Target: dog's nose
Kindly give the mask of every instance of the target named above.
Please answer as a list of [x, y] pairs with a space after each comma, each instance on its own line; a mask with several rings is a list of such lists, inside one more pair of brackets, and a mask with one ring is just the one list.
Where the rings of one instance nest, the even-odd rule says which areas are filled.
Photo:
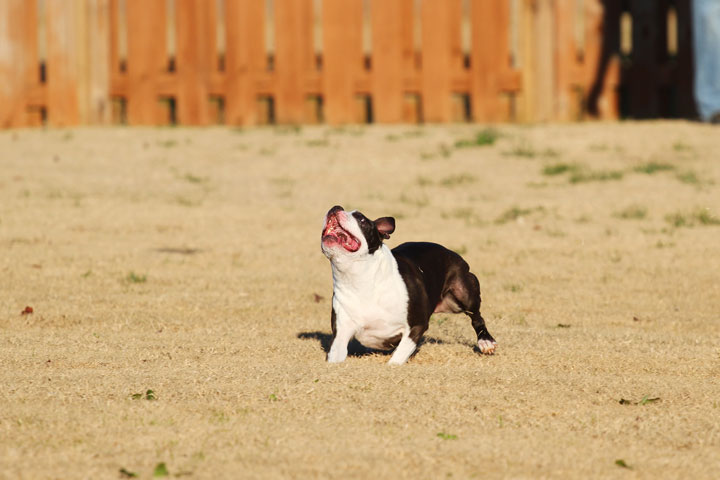
[[336, 205], [329, 210], [328, 215], [331, 215], [336, 213], [340, 211], [344, 211], [343, 207], [338, 205]]

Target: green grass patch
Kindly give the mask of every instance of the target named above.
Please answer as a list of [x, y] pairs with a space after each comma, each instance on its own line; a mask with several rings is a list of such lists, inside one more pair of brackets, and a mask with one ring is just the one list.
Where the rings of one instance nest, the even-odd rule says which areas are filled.
[[539, 212], [544, 211], [544, 207], [526, 208], [522, 208], [515, 206], [513, 206], [501, 214], [495, 221], [496, 224], [504, 224], [518, 219], [529, 215], [535, 212]]
[[157, 464], [153, 472], [153, 477], [165, 477], [169, 476], [169, 472], [165, 463], [163, 462], [162, 462]]
[[627, 464], [623, 459], [618, 459], [615, 461], [615, 465], [622, 468], [629, 469], [631, 470], [633, 468]]
[[538, 157], [557, 157], [561, 154], [556, 150], [549, 148], [539, 151], [529, 144], [524, 142], [516, 145], [510, 150], [502, 153], [503, 155], [521, 158], [525, 158], [530, 159]]
[[687, 152], [691, 152], [694, 150], [693, 147], [680, 141], [676, 141], [672, 146], [673, 150], [676, 152], [680, 153]]
[[444, 178], [440, 180], [440, 185], [447, 187], [453, 187], [465, 184], [474, 183], [477, 179], [472, 175], [465, 173], [461, 173], [463, 174], [452, 175]]
[[694, 171], [689, 170], [685, 171], [676, 173], [676, 179], [685, 184], [694, 185], [698, 186], [704, 183], [697, 175]]
[[149, 401], [153, 401], [157, 399], [157, 397], [154, 391], [150, 389], [148, 389], [144, 394], [142, 393], [136, 393], [131, 395], [132, 400], [137, 400], [144, 399]]
[[119, 471], [121, 478], [135, 478], [139, 475], [135, 472], [129, 471], [129, 470], [125, 468], [121, 468]]
[[554, 176], [572, 172], [576, 171], [580, 168], [575, 164], [561, 163], [547, 165], [542, 169], [542, 174], [548, 176]]
[[675, 167], [671, 164], [652, 161], [647, 163], [636, 166], [633, 170], [635, 173], [653, 174], [658, 172], [675, 170]]
[[646, 218], [647, 214], [647, 210], [645, 207], [634, 205], [632, 205], [614, 214], [615, 217], [623, 219], [638, 220]]
[[581, 183], [610, 181], [621, 180], [625, 174], [621, 171], [615, 170], [598, 170], [594, 171], [585, 169], [583, 169], [572, 172], [569, 178], [569, 182], [574, 184]]
[[486, 128], [474, 134], [476, 135], [469, 139], [462, 139], [458, 140], [454, 143], [455, 148], [469, 148], [486, 146], [490, 146], [494, 144], [500, 136], [498, 131], [492, 128]]
[[444, 432], [438, 432], [436, 436], [444, 440], [457, 440], [458, 438], [458, 436], [453, 434], [449, 434]]
[[430, 186], [434, 183], [432, 179], [426, 177], [418, 176], [417, 181], [418, 185], [423, 186]]
[[201, 184], [207, 182], [209, 178], [205, 177], [201, 177], [194, 175], [190, 173], [188, 173], [182, 178], [187, 181], [191, 183], [197, 184]]
[[306, 144], [309, 147], [326, 147], [330, 145], [330, 142], [326, 139], [313, 139], [307, 141]]
[[276, 134], [285, 135], [291, 134], [298, 135], [302, 132], [302, 127], [299, 125], [292, 124], [294, 125], [284, 125], [275, 127], [274, 131]]
[[676, 228], [684, 227], [707, 226], [720, 226], [720, 219], [707, 208], [699, 208], [692, 212], [677, 212], [666, 215], [665, 220], [672, 226]]
[[442, 218], [446, 218], [459, 219], [464, 220], [468, 226], [481, 226], [485, 223], [478, 217], [473, 209], [469, 207], [460, 207], [448, 212], [444, 212], [441, 214]]
[[147, 279], [147, 275], [143, 274], [144, 275], [139, 275], [134, 272], [131, 271], [126, 277], [126, 281], [129, 283], [136, 283], [134, 284], [146, 283]]

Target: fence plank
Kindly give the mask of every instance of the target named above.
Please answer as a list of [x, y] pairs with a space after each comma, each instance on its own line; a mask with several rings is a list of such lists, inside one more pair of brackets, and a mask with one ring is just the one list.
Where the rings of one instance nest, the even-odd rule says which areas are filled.
[[78, 33], [76, 9], [81, 7], [80, 0], [73, 0], [70, 5], [63, 2], [46, 2], [46, 11], [45, 20], [47, 35], [47, 115], [49, 125], [56, 126], [65, 126], [79, 123], [78, 100], [76, 86], [80, 80], [77, 75], [77, 65], [79, 60], [76, 54], [76, 37]]
[[275, 88], [276, 119], [278, 123], [289, 123], [293, 124], [302, 123], [305, 119], [305, 82], [309, 73], [314, 70], [314, 61], [312, 36], [313, 10], [312, 0], [275, 0], [275, 27], [276, 43]]
[[128, 123], [138, 125], [154, 125], [167, 123], [157, 97], [156, 84], [159, 76], [166, 71], [168, 63], [166, 45], [166, 14], [164, 1], [126, 0], [127, 36], [128, 41], [127, 64], [128, 88], [127, 109]]
[[28, 111], [30, 89], [38, 84], [37, 25], [37, 3], [24, 0], [0, 0], [0, 128], [16, 127], [39, 124], [39, 118], [33, 118]]
[[176, 0], [176, 36], [177, 42], [176, 67], [178, 83], [177, 107], [178, 111], [178, 123], [186, 125], [206, 125], [210, 123], [209, 112], [209, 86], [210, 74], [217, 59], [216, 38], [216, 5], [215, 1], [197, 0]]
[[78, 93], [80, 100], [80, 121], [84, 124], [105, 124], [109, 122], [111, 113], [110, 102], [110, 51], [108, 47], [110, 43], [110, 0], [89, 0], [82, 14], [87, 24], [87, 33], [76, 46], [77, 51], [86, 56], [84, 70], [80, 72], [87, 77], [86, 89]]
[[509, 25], [509, 14], [507, 2], [499, 2], [492, 0], [472, 0], [470, 13], [471, 17], [471, 93], [472, 113], [474, 121], [489, 122], [507, 120], [500, 94], [500, 78], [503, 72], [508, 71], [509, 59], [508, 37]]
[[264, 34], [265, 17], [264, 0], [226, 0], [225, 10], [226, 32], [226, 120], [228, 124], [245, 125], [258, 124], [257, 92], [255, 85], [256, 80], [266, 70], [266, 50]]
[[[403, 79], [408, 70], [414, 68], [412, 61], [412, 32], [413, 10], [412, 0], [371, 0], [372, 55], [372, 63], [371, 86], [374, 107], [375, 121], [382, 123], [398, 123], [403, 121]], [[409, 31], [410, 35], [403, 35]]]
[[459, 3], [460, 0], [423, 0], [421, 14], [422, 22], [422, 75], [421, 79], [423, 120], [429, 122], [447, 122], [451, 120], [451, 81], [450, 74], [452, 70], [452, 46], [451, 42], [452, 26], [451, 12], [455, 8], [452, 4]]
[[362, 27], [363, 9], [362, 0], [323, 0], [322, 5], [323, 53], [323, 95], [325, 120], [331, 124], [352, 123], [355, 119], [354, 111], [356, 103], [354, 87], [362, 66]]

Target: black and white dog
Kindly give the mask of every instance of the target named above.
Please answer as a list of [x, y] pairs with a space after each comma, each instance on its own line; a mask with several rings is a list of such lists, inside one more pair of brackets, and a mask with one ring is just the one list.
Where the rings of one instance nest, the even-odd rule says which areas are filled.
[[471, 318], [481, 353], [493, 354], [497, 344], [488, 331], [480, 312], [480, 289], [477, 277], [469, 271], [469, 266], [458, 254], [438, 244], [422, 242], [403, 243], [391, 251], [383, 242], [395, 231], [395, 220], [391, 217], [383, 217], [372, 221], [358, 211], [347, 212], [340, 206], [335, 206], [327, 213], [322, 234], [321, 249], [331, 262], [333, 279], [333, 292], [331, 322], [333, 341], [327, 357], [327, 362], [342, 362], [346, 359], [348, 343], [354, 337], [366, 347], [384, 350], [395, 349], [388, 364], [404, 364], [414, 352], [428, 326], [430, 317], [434, 312], [457, 313], [464, 312]]

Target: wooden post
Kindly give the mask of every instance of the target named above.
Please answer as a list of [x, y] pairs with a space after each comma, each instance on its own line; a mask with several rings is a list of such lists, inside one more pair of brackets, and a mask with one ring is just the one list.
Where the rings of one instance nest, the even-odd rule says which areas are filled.
[[31, 86], [39, 84], [39, 76], [37, 48], [37, 3], [24, 0], [0, 0], [0, 128], [5, 128], [25, 126], [32, 123], [27, 111], [28, 105], [28, 96]]
[[153, 125], [165, 123], [158, 100], [155, 82], [160, 74], [166, 71], [168, 62], [166, 50], [166, 21], [165, 2], [156, 0], [151, 1], [143, 0], [126, 0], [128, 30], [127, 34], [128, 42], [127, 62], [128, 90], [127, 107], [128, 123], [140, 125]]
[[330, 124], [349, 123], [355, 121], [354, 108], [356, 103], [354, 85], [361, 70], [363, 53], [362, 46], [362, 27], [363, 9], [362, 0], [323, 0], [322, 20], [323, 30], [323, 69], [322, 76], [325, 120]]
[[46, 13], [45, 17], [47, 36], [47, 106], [48, 124], [60, 127], [79, 123], [79, 117], [77, 87], [79, 80], [76, 67], [78, 62], [76, 47], [76, 35], [82, 37], [84, 32], [78, 32], [78, 25], [76, 11], [81, 5], [77, 2], [83, 0], [73, 0], [70, 5], [64, 2], [46, 2]]
[[473, 119], [480, 122], [496, 122], [505, 119], [500, 96], [500, 76], [502, 72], [509, 69], [509, 55], [508, 42], [509, 14], [506, 2], [499, 2], [492, 0], [473, 0], [471, 4], [471, 21], [472, 27], [471, 50], [471, 99]]
[[206, 125], [210, 122], [209, 113], [209, 80], [210, 74], [217, 61], [216, 36], [216, 5], [215, 1], [197, 0], [176, 0], [176, 37], [177, 41], [176, 68], [176, 74], [178, 85], [177, 107], [178, 111], [178, 123], [185, 125]]
[[[422, 0], [422, 74], [421, 83], [424, 121], [431, 122], [447, 122], [451, 120], [451, 76], [452, 67], [451, 36], [452, 32], [451, 23], [451, 17], [452, 3], [457, 3], [461, 0]], [[455, 32], [459, 35], [459, 31]]]
[[[372, 64], [371, 85], [374, 107], [375, 120], [380, 123], [398, 123], [403, 121], [403, 103], [404, 99], [403, 78], [408, 69], [414, 68], [412, 61], [412, 29], [407, 27], [412, 27], [413, 11], [413, 5], [412, 0], [371, 0], [372, 53]], [[411, 35], [402, 35], [409, 30]]]
[[76, 48], [83, 60], [80, 75], [86, 77], [86, 89], [77, 91], [80, 101], [80, 121], [85, 124], [105, 124], [109, 122], [111, 113], [110, 98], [110, 48], [110, 0], [88, 0], [80, 19], [87, 23], [86, 34], [79, 42]]
[[225, 88], [226, 96], [226, 123], [231, 124], [252, 125], [257, 123], [256, 92], [255, 84], [259, 76], [265, 72], [266, 62], [264, 34], [265, 17], [264, 0], [226, 0], [225, 8], [226, 30], [226, 84]]
[[278, 123], [295, 124], [304, 122], [305, 102], [305, 81], [307, 74], [314, 69], [314, 61], [312, 36], [313, 10], [312, 0], [275, 0], [275, 28], [276, 40], [275, 91], [276, 119]]

